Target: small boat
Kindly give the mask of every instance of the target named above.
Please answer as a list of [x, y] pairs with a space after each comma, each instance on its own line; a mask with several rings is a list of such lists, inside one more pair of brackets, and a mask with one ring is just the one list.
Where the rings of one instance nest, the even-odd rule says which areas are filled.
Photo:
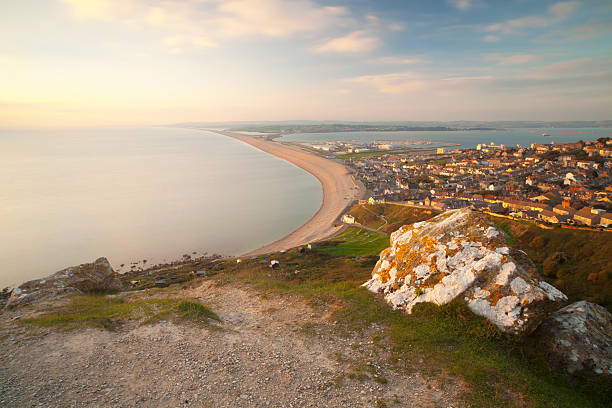
[[542, 136], [545, 137], [549, 137], [552, 135], [545, 133], [543, 133]]

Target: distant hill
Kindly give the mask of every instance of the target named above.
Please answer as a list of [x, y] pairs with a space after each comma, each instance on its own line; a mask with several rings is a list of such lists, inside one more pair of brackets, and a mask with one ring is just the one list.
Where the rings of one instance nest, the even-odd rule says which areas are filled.
[[446, 122], [430, 121], [355, 122], [347, 121], [321, 121], [293, 120], [291, 121], [265, 121], [231, 122], [189, 122], [173, 124], [169, 126], [196, 128], [223, 128], [238, 131], [244, 131], [268, 133], [316, 133], [358, 131], [450, 131], [473, 130], [498, 130], [510, 128], [589, 128], [612, 127], [612, 120], [590, 121], [450, 121]]

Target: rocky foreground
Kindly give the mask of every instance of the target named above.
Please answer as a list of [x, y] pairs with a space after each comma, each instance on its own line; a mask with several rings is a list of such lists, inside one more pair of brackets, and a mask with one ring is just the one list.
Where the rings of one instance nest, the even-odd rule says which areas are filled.
[[[294, 255], [285, 254], [287, 267], [268, 268], [265, 260], [252, 259], [241, 262], [209, 263], [210, 273], [229, 268], [217, 277], [194, 273], [195, 263], [180, 273], [190, 276], [171, 287], [158, 288], [118, 275], [105, 258], [65, 269], [47, 277], [22, 284], [11, 293], [2, 291], [0, 321], [0, 406], [190, 406], [359, 407], [366, 406], [451, 407], [464, 406], [474, 384], [465, 383], [442, 368], [433, 369], [425, 351], [396, 353], [395, 346], [412, 346], [411, 341], [432, 341], [411, 332], [390, 347], [388, 325], [406, 331], [408, 327], [380, 318], [351, 329], [335, 320], [334, 311], [340, 307], [331, 295], [337, 288], [327, 280], [328, 300], [323, 308], [299, 295], [275, 295], [246, 284], [251, 278], [227, 280], [239, 271], [267, 276], [266, 283], [287, 285], [302, 274], [295, 268], [301, 257], [319, 262], [303, 262], [314, 282], [324, 260], [330, 272], [351, 265], [343, 274], [346, 283], [362, 267], [357, 283], [366, 279], [371, 263], [359, 266], [363, 260], [325, 257], [324, 253], [296, 251]], [[507, 245], [504, 234], [467, 209], [447, 212], [427, 221], [404, 226], [391, 235], [391, 246], [382, 252], [370, 279], [363, 286], [382, 295], [391, 307], [411, 313], [418, 303], [428, 302], [440, 305], [450, 303], [484, 317], [515, 340], [540, 347], [552, 368], [570, 378], [577, 373], [594, 376], [605, 385], [612, 377], [612, 315], [603, 307], [583, 301], [568, 305], [566, 296], [539, 277], [529, 257]], [[186, 320], [180, 313], [183, 302], [207, 313], [205, 319]], [[141, 278], [157, 285], [160, 270], [143, 271]], [[179, 273], [180, 265], [169, 269], [173, 280]], [[363, 310], [379, 314], [381, 308], [369, 306]], [[353, 281], [355, 290], [373, 300]], [[460, 327], [458, 314], [450, 324]], [[91, 313], [101, 308], [103, 318]], [[440, 352], [436, 335], [434, 353]], [[132, 291], [119, 292], [131, 284]], [[95, 321], [100, 329], [88, 328]], [[385, 317], [388, 310], [379, 301]], [[48, 316], [57, 316], [51, 325]], [[500, 334], [492, 325], [486, 328]]]
[[463, 406], [458, 401], [464, 386], [458, 380], [426, 377], [417, 371], [410, 374], [399, 373], [388, 367], [387, 356], [371, 343], [370, 336], [381, 328], [371, 327], [359, 335], [337, 336], [327, 313], [312, 309], [298, 298], [272, 297], [264, 299], [244, 288], [216, 287], [212, 281], [200, 281], [201, 286], [178, 290], [170, 295], [196, 299], [209, 305], [222, 319], [214, 328], [163, 321], [149, 326], [134, 321], [114, 330], [88, 329], [65, 332], [57, 329], [40, 331], [19, 324], [19, 320], [37, 313], [37, 309], [21, 308], [5, 311], [0, 318], [0, 406], [13, 407], [44, 406], [96, 407], [105, 406], [132, 407], [185, 406], [208, 407], [366, 407], [370, 406], [451, 407]]
[[429, 220], [402, 227], [391, 235], [391, 246], [382, 251], [370, 279], [363, 286], [376, 293], [381, 293], [390, 305], [409, 313], [416, 304], [426, 302], [442, 305], [457, 300], [464, 302], [476, 314], [484, 317], [503, 331], [518, 335], [528, 335], [538, 328], [537, 336], [553, 367], [568, 375], [581, 370], [598, 375], [612, 376], [612, 315], [603, 307], [587, 302], [578, 302], [564, 308], [568, 297], [539, 276], [533, 263], [525, 253], [509, 246], [503, 232], [490, 225], [477, 214], [466, 208], [445, 212]]

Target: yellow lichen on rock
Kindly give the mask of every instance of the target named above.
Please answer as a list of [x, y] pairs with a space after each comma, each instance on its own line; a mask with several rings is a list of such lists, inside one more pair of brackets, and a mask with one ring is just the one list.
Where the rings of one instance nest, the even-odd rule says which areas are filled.
[[530, 332], [549, 311], [556, 309], [566, 300], [565, 296], [555, 288], [537, 279], [533, 263], [524, 255], [508, 247], [501, 232], [486, 223], [481, 217], [467, 209], [448, 211], [429, 220], [402, 227], [391, 235], [390, 247], [382, 252], [371, 279], [363, 285], [376, 293], [383, 293], [387, 301], [396, 308], [401, 308], [409, 312], [416, 303], [425, 302], [444, 304], [458, 297], [464, 300], [474, 312], [486, 317], [503, 330], [518, 333]]

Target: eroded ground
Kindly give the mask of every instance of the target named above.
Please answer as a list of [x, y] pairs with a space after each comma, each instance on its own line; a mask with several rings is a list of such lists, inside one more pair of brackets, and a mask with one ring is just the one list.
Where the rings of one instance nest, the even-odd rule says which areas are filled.
[[[365, 406], [450, 407], [461, 406], [458, 396], [463, 391], [461, 383], [445, 376], [425, 377], [416, 369], [410, 372], [394, 370], [385, 351], [372, 340], [381, 329], [373, 326], [359, 332], [338, 330], [328, 310], [312, 307], [297, 296], [259, 296], [250, 289], [215, 285], [214, 281], [200, 281], [194, 288], [174, 289], [173, 296], [197, 299], [220, 316], [221, 324], [201, 325], [163, 320], [153, 324], [131, 321], [112, 330], [92, 329], [59, 330], [55, 328], [36, 328], [22, 322], [26, 317], [38, 313], [32, 308], [21, 308], [0, 314], [0, 406], [14, 407], [43, 406], [195, 406], [216, 407], [257, 406], [292, 407], [361, 407]], [[165, 292], [152, 292], [154, 296], [170, 296]], [[414, 368], [423, 363], [415, 360]], [[144, 290], [140, 296], [149, 296]]]

